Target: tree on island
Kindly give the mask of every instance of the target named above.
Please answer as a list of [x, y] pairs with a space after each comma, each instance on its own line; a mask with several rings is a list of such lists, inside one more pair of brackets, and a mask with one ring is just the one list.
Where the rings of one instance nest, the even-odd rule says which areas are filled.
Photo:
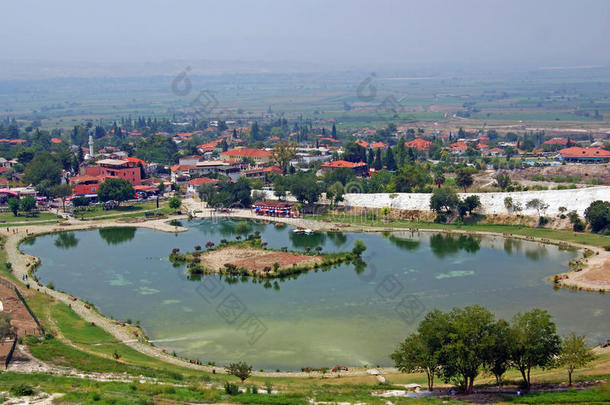
[[131, 183], [125, 179], [115, 178], [109, 178], [100, 184], [98, 191], [98, 199], [103, 202], [113, 200], [120, 202], [118, 203], [134, 198], [135, 192]]
[[362, 254], [367, 248], [367, 247], [362, 240], [358, 239], [354, 242], [354, 245], [352, 251], [352, 252], [355, 256], [360, 257]]
[[235, 363], [232, 363], [228, 365], [226, 369], [228, 374], [232, 375], [240, 379], [242, 383], [251, 376], [252, 372], [252, 366], [244, 362], [239, 362]]

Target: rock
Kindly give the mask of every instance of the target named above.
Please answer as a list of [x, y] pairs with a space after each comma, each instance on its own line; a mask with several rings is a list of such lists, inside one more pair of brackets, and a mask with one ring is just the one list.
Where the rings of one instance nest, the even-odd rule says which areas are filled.
[[376, 377], [377, 381], [381, 383], [385, 383], [386, 381], [385, 377], [381, 376], [382, 375], [377, 375]]

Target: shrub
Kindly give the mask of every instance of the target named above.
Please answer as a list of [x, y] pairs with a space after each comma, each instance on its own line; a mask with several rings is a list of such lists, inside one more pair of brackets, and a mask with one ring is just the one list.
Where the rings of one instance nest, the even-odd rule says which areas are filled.
[[9, 391], [11, 395], [20, 397], [23, 396], [30, 396], [34, 394], [34, 390], [32, 386], [28, 384], [24, 383], [19, 383], [21, 384], [12, 385], [14, 386], [10, 387]]
[[583, 232], [585, 229], [586, 224], [581, 220], [579, 218], [573, 225], [573, 231], [578, 232]]
[[237, 385], [232, 383], [226, 382], [225, 381], [224, 388], [225, 392], [229, 395], [234, 396], [239, 394], [239, 390]]

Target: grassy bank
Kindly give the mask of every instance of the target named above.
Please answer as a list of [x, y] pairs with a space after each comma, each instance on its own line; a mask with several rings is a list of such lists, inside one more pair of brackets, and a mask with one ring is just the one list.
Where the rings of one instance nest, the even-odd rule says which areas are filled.
[[354, 227], [403, 228], [448, 230], [482, 232], [489, 232], [501, 234], [510, 234], [538, 238], [542, 238], [600, 247], [604, 248], [610, 246], [610, 237], [598, 234], [585, 232], [581, 233], [567, 230], [559, 230], [544, 228], [536, 228], [516, 225], [486, 224], [477, 223], [473, 224], [442, 224], [431, 222], [426, 222], [399, 220], [385, 221], [381, 219], [368, 219], [361, 217], [346, 215], [312, 215], [305, 218], [310, 219], [328, 222], [348, 224]]

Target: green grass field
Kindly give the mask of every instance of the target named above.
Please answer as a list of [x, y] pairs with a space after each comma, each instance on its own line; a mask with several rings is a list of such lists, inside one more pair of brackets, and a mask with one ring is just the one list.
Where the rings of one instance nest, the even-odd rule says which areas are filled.
[[43, 222], [41, 221], [49, 222], [58, 221], [60, 217], [55, 214], [48, 212], [36, 212], [31, 215], [27, 216], [21, 213], [16, 216], [11, 212], [2, 212], [0, 215], [0, 228], [3, 224], [10, 225], [17, 225], [14, 223], [23, 222]]
[[[134, 217], [145, 216], [145, 212], [157, 212], [157, 208], [156, 201], [145, 201], [147, 202], [135, 203], [124, 203], [116, 209], [105, 210], [99, 205], [92, 206], [85, 209], [79, 210], [74, 212], [73, 216], [80, 219], [89, 220], [106, 219], [118, 217]], [[159, 201], [159, 212], [165, 215], [169, 214], [171, 211], [168, 207], [166, 201]]]

